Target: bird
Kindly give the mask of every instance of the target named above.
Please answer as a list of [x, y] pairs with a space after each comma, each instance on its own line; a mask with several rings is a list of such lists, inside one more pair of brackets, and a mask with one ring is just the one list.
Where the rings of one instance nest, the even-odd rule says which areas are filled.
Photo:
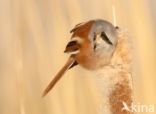
[[[129, 107], [132, 101], [132, 88], [131, 75], [129, 66], [131, 61], [129, 55], [129, 51], [127, 48], [127, 43], [126, 38], [120, 35], [120, 30], [118, 26], [114, 26], [111, 22], [101, 19], [93, 19], [95, 20], [91, 20], [77, 24], [70, 32], [71, 33], [71, 37], [65, 48], [64, 52], [70, 55], [67, 61], [60, 71], [57, 73], [53, 80], [52, 80], [44, 91], [42, 95], [43, 96], [47, 95], [47, 94], [55, 85], [64, 74], [65, 72], [74, 67], [78, 65], [79, 65], [85, 69], [91, 71], [96, 72], [97, 75], [102, 82], [103, 85], [105, 104], [108, 107], [105, 109], [105, 113], [110, 114], [131, 114], [131, 112], [123, 111], [122, 112], [123, 102], [128, 104], [127, 105]], [[120, 111], [118, 110], [121, 109]]]

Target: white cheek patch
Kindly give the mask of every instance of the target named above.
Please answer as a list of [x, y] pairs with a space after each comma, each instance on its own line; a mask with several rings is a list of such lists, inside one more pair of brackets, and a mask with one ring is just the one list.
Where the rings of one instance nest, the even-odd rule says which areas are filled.
[[109, 52], [110, 48], [110, 45], [103, 40], [100, 35], [97, 35], [95, 43], [96, 47], [96, 52], [97, 50], [100, 51], [99, 53], [103, 52], [101, 53], [105, 53], [106, 51], [106, 54], [108, 50]]
[[97, 44], [101, 44], [103, 41], [100, 35], [97, 35], [96, 38], [96, 42]]

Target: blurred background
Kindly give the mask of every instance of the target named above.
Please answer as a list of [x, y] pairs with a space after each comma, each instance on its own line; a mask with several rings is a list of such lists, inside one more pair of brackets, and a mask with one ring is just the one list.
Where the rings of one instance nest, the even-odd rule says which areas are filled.
[[156, 42], [156, 0], [0, 0], [0, 114], [95, 114], [100, 110], [101, 100], [102, 98], [98, 90], [93, 77], [89, 75], [89, 72], [78, 66], [72, 69], [64, 75], [64, 76], [55, 87], [45, 98], [41, 98], [42, 92], [53, 77], [65, 63], [68, 57], [69, 56], [63, 53], [65, 47], [70, 38], [70, 34], [69, 31], [78, 23], [93, 19], [104, 19], [113, 22], [112, 6], [115, 6], [116, 12], [116, 17], [117, 25], [124, 30], [128, 31], [129, 37], [133, 40], [135, 57], [135, 72], [133, 76], [134, 84], [135, 102], [147, 105], [155, 105], [156, 109]]

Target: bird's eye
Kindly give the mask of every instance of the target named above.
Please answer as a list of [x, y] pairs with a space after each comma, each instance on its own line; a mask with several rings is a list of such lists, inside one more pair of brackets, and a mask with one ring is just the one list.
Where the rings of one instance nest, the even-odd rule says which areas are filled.
[[105, 32], [102, 32], [101, 34], [101, 38], [107, 43], [111, 45], [113, 45], [113, 44], [109, 39]]

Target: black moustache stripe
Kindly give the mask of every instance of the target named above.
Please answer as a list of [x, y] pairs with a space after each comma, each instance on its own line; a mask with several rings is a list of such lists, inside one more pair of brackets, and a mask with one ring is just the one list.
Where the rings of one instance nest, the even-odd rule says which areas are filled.
[[112, 45], [114, 44], [110, 41], [105, 32], [102, 32], [101, 35], [102, 39], [107, 43], [111, 45]]

